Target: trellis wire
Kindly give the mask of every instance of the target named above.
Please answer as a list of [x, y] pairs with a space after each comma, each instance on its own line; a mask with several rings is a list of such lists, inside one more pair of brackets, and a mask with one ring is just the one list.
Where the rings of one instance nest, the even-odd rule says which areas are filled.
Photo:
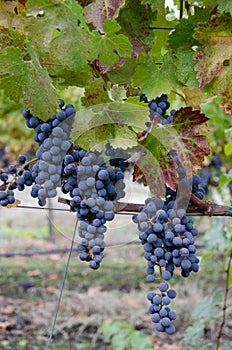
[[[9, 258], [17, 256], [23, 256], [27, 257], [35, 255], [40, 255], [59, 254], [64, 254], [70, 252], [70, 248], [57, 248], [59, 249], [41, 250], [24, 251], [20, 252], [14, 252], [0, 253], [0, 258]], [[120, 247], [125, 247], [131, 245], [141, 245], [141, 242], [137, 239], [133, 239], [135, 240], [127, 241], [123, 242], [111, 243], [106, 244], [105, 250], [108, 249]], [[73, 247], [71, 252], [79, 252], [78, 248]], [[206, 246], [202, 245], [196, 245], [196, 248], [203, 248]]]
[[[42, 208], [43, 207], [30, 206], [20, 205], [13, 208], [29, 209], [44, 210], [60, 211], [69, 212], [74, 212], [71, 209], [59, 208], [46, 207]], [[128, 215], [130, 216], [136, 214], [136, 212], [125, 212], [121, 211], [119, 212], [115, 212], [116, 215]], [[206, 216], [206, 214], [202, 213], [187, 213], [187, 216]], [[222, 215], [220, 216], [224, 216], [226, 215]]]
[[[55, 254], [59, 254], [68, 253], [70, 250], [70, 248], [57, 248], [59, 249], [41, 250], [36, 250], [20, 252], [14, 252], [0, 253], [0, 257], [4, 257], [9, 258], [17, 256], [25, 256], [42, 255]], [[106, 249], [111, 248], [120, 247], [137, 244], [140, 244], [140, 241], [136, 239], [133, 239], [135, 240], [121, 242], [113, 243], [108, 243], [105, 248]], [[73, 247], [72, 250], [73, 251], [79, 251], [78, 248]]]
[[65, 283], [67, 276], [69, 265], [71, 259], [71, 255], [73, 250], [73, 248], [76, 232], [78, 222], [76, 219], [76, 221], [73, 233], [72, 238], [70, 249], [68, 256], [67, 262], [65, 268], [64, 275], [61, 286], [59, 296], [56, 307], [54, 318], [53, 320], [49, 338], [46, 346], [46, 350], [48, 350], [49, 346], [51, 343], [53, 336], [57, 319], [60, 306], [64, 288]]

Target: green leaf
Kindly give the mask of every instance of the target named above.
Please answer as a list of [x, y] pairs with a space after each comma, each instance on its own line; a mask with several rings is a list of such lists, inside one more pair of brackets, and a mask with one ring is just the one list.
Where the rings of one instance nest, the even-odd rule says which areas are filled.
[[122, 67], [118, 67], [113, 69], [108, 72], [108, 76], [109, 76], [111, 82], [118, 84], [130, 84], [132, 79], [132, 77], [138, 62], [135, 59], [131, 58], [127, 58], [125, 61], [125, 62]]
[[192, 313], [192, 315], [193, 319], [198, 321], [199, 323], [199, 319], [200, 319], [205, 322], [209, 322], [213, 319], [214, 319], [217, 314], [219, 308], [218, 304], [222, 301], [222, 290], [219, 288], [217, 288], [212, 295], [211, 295], [205, 300], [197, 304]]
[[223, 187], [229, 184], [232, 180], [232, 170], [231, 170], [227, 173], [225, 173], [221, 174], [219, 184], [219, 188], [222, 189], [222, 187]]
[[194, 322], [193, 326], [188, 327], [185, 331], [184, 338], [184, 345], [191, 345], [195, 346], [199, 344], [200, 342], [201, 337], [204, 335], [204, 327], [205, 329], [204, 323], [200, 320], [198, 320]]
[[118, 84], [114, 84], [108, 91], [109, 97], [110, 95], [111, 100], [116, 101], [122, 101], [127, 99], [126, 90], [123, 86], [119, 86]]
[[[68, 0], [64, 1], [60, 0], [54, 0], [50, 1], [42, 0], [28, 0], [27, 4], [29, 15], [27, 19], [25, 28], [28, 32], [29, 39], [34, 45], [42, 51], [45, 51], [47, 47], [51, 41], [53, 37], [55, 32], [64, 30], [64, 29], [74, 25], [78, 28], [78, 22], [86, 32], [89, 32], [88, 26], [87, 26], [82, 12], [82, 8], [76, 1]], [[43, 12], [44, 16], [37, 16], [39, 11]]]
[[194, 70], [195, 63], [193, 59], [193, 55], [194, 51], [190, 48], [181, 47], [176, 50], [176, 52], [172, 54], [175, 59], [176, 75], [176, 79], [182, 84], [189, 87], [190, 88], [195, 88], [199, 86], [198, 82], [196, 78], [196, 74]]
[[46, 71], [41, 67], [33, 50], [28, 46], [29, 53], [32, 60], [24, 61], [22, 57], [22, 52], [19, 48], [7, 47], [0, 52], [0, 88], [4, 89], [7, 96], [14, 101], [18, 101], [22, 98], [26, 109], [30, 109], [32, 113], [38, 115], [39, 117], [47, 119], [49, 114], [56, 110], [58, 106], [57, 98], [55, 90]]
[[[176, 21], [174, 22], [167, 21], [166, 16], [165, 4], [165, 0], [160, 0], [162, 1], [158, 1], [152, 6], [156, 7], [156, 18], [153, 22], [152, 25], [154, 37], [154, 44], [151, 50], [150, 54], [155, 57], [156, 61], [161, 62], [163, 61], [163, 51], [162, 53], [163, 48], [166, 44], [167, 39], [172, 29], [177, 23]], [[170, 30], [166, 29], [159, 29], [162, 28], [170, 28]]]
[[88, 60], [92, 47], [92, 40], [89, 35], [84, 29], [79, 26], [78, 27], [73, 22], [69, 27], [61, 31], [61, 33], [52, 40], [49, 46], [49, 52], [46, 56], [46, 61], [48, 61], [48, 70], [50, 75], [56, 80], [58, 84], [66, 86], [72, 85], [81, 86], [86, 86], [90, 77], [91, 70], [88, 64]]
[[122, 10], [119, 14], [118, 21], [121, 27], [121, 33], [128, 37], [132, 45], [132, 55], [136, 58], [140, 55], [141, 51], [149, 52], [154, 43], [154, 34], [152, 29], [150, 29], [153, 21], [156, 20], [156, 14], [151, 10], [150, 6], [146, 6], [142, 5], [140, 1], [131, 0], [127, 0], [126, 4]]
[[110, 100], [108, 96], [107, 91], [104, 90], [103, 82], [101, 78], [97, 79], [96, 79], [89, 83], [90, 84], [86, 87], [84, 96], [81, 99], [83, 106], [88, 107], [90, 107], [94, 105], [99, 104], [110, 102]]
[[231, 141], [227, 143], [224, 148], [225, 155], [228, 156], [232, 154], [232, 141]]
[[157, 65], [155, 61], [152, 57], [148, 57], [143, 60], [142, 59], [140, 64], [136, 67], [135, 72], [133, 76], [133, 86], [140, 88], [142, 92], [146, 94], [148, 99], [150, 100], [160, 95], [165, 92], [165, 93], [169, 93], [178, 83], [175, 77], [175, 68], [172, 57], [168, 53], [164, 57], [164, 62], [160, 68]]
[[129, 39], [125, 35], [121, 34], [116, 34], [119, 28], [117, 24], [113, 21], [108, 20], [104, 23], [104, 27], [107, 31], [106, 33], [101, 35], [99, 32], [94, 32], [92, 39], [93, 51], [91, 56], [93, 60], [99, 58], [100, 62], [104, 65], [108, 66], [113, 64], [117, 62], [119, 57], [131, 57], [131, 45]]
[[104, 141], [112, 140], [114, 146], [121, 147], [125, 144], [125, 148], [137, 145], [137, 135], [133, 129], [143, 131], [145, 121], [148, 113], [147, 109], [141, 106], [130, 104], [113, 102], [103, 104], [95, 105], [89, 108], [78, 111], [76, 115], [71, 137], [73, 142], [80, 145], [85, 148], [94, 148], [100, 150], [104, 148]]
[[105, 32], [107, 28], [104, 28], [104, 22], [108, 19], [112, 20], [117, 18], [120, 10], [125, 4], [125, 0], [106, 0], [108, 1], [103, 0], [99, 0], [97, 1], [95, 0], [87, 6], [85, 7], [84, 12], [87, 24], [88, 23], [93, 23], [93, 25], [96, 30], [100, 30], [101, 32]]
[[26, 37], [25, 35], [21, 35], [17, 30], [10, 29], [2, 27], [0, 27], [0, 37], [1, 49], [12, 46], [19, 48], [23, 51], [23, 49], [26, 53], [25, 41]]
[[182, 47], [186, 47], [191, 48], [199, 44], [198, 42], [198, 38], [197, 37], [193, 37], [195, 27], [197, 26], [199, 22], [207, 22], [209, 18], [209, 11], [206, 9], [196, 7], [195, 9], [196, 11], [195, 15], [194, 15], [187, 19], [183, 18], [181, 19], [180, 23], [176, 26], [174, 31], [172, 32], [168, 38], [168, 43], [170, 48], [175, 51], [179, 48]]
[[221, 13], [225, 12], [226, 13], [230, 13], [232, 16], [232, 5], [231, 0], [217, 0], [218, 5], [218, 9]]
[[225, 235], [224, 224], [224, 218], [218, 217], [214, 217], [212, 221], [212, 223], [210, 227], [205, 233], [204, 238], [204, 242], [207, 247], [209, 250], [217, 248], [222, 252], [224, 252], [227, 248], [229, 243]]
[[226, 344], [223, 344], [223, 348], [221, 349], [226, 350], [231, 350], [232, 346], [232, 342], [230, 342]]
[[154, 348], [152, 347], [151, 342], [147, 334], [143, 333], [139, 331], [134, 331], [130, 338], [130, 343], [131, 349], [136, 350], [153, 350]]

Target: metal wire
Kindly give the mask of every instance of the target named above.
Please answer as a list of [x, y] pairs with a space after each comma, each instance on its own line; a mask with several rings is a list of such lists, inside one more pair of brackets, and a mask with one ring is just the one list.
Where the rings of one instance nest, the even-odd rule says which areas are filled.
[[[59, 208], [45, 207], [28, 206], [22, 205], [20, 205], [13, 208], [29, 209], [44, 210], [60, 211], [69, 212], [74, 212], [70, 209]], [[115, 212], [115, 214], [120, 215], [128, 215], [130, 216], [136, 214], [136, 212]], [[202, 213], [187, 213], [187, 216], [206, 216], [206, 214]]]
[[48, 350], [49, 346], [51, 343], [54, 333], [56, 323], [60, 306], [64, 288], [65, 283], [67, 276], [69, 265], [71, 258], [71, 254], [72, 254], [75, 237], [76, 233], [77, 225], [78, 221], [76, 219], [75, 227], [73, 233], [72, 240], [68, 257], [64, 273], [64, 275], [62, 283], [58, 300], [56, 307], [54, 318], [53, 320], [49, 338], [46, 346], [46, 350]]

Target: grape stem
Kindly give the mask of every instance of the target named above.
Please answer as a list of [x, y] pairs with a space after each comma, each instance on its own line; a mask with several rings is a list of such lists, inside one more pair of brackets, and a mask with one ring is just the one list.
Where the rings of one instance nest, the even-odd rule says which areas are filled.
[[232, 258], [232, 250], [231, 248], [229, 255], [229, 260], [225, 271], [226, 273], [226, 282], [224, 294], [223, 306], [222, 309], [223, 313], [222, 320], [220, 325], [219, 330], [217, 337], [217, 345], [216, 350], [219, 350], [220, 345], [220, 341], [222, 336], [223, 329], [226, 321], [226, 314], [227, 302], [229, 290], [229, 279], [231, 266]]
[[34, 158], [26, 162], [18, 169], [17, 173], [13, 175], [13, 179], [6, 184], [4, 184], [0, 186], [0, 190], [4, 190], [7, 191], [11, 185], [12, 186], [15, 188], [18, 186], [16, 186], [16, 182], [17, 176], [20, 176], [20, 173], [29, 165], [37, 161], [38, 159], [36, 158]]

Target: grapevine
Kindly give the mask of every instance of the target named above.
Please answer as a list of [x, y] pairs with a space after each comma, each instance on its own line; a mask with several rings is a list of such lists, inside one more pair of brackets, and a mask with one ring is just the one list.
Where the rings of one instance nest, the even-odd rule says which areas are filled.
[[[45, 208], [49, 199], [54, 198], [68, 206], [71, 215], [75, 215], [79, 237], [76, 249], [80, 260], [94, 270], [102, 268], [106, 245], [105, 238], [108, 228], [120, 212], [130, 215], [140, 242], [147, 265], [145, 278], [151, 289], [147, 296], [151, 321], [157, 331], [172, 335], [176, 332], [175, 321], [179, 313], [173, 310], [174, 299], [179, 296], [171, 283], [175, 273], [187, 279], [192, 273], [198, 273], [200, 260], [197, 248], [198, 230], [193, 216], [232, 216], [231, 198], [232, 190], [231, 160], [232, 150], [231, 136], [232, 96], [231, 84], [232, 10], [227, 0], [192, 2], [175, 1], [176, 9], [170, 9], [164, 1], [67, 1], [56, 2], [54, 7], [48, 0], [28, 1], [2, 1], [0, 8], [0, 86], [1, 111], [0, 170], [0, 208], [21, 207], [16, 192], [30, 188], [30, 196], [38, 203], [38, 208]], [[149, 196], [139, 204], [124, 202], [127, 191], [125, 183], [128, 178], [133, 182], [149, 188]], [[217, 337], [218, 350], [226, 319], [226, 305], [230, 287], [231, 247], [228, 247], [229, 259], [226, 270], [226, 287], [223, 304], [223, 317]], [[215, 186], [222, 196], [218, 205]], [[12, 158], [11, 151], [18, 156]]]

